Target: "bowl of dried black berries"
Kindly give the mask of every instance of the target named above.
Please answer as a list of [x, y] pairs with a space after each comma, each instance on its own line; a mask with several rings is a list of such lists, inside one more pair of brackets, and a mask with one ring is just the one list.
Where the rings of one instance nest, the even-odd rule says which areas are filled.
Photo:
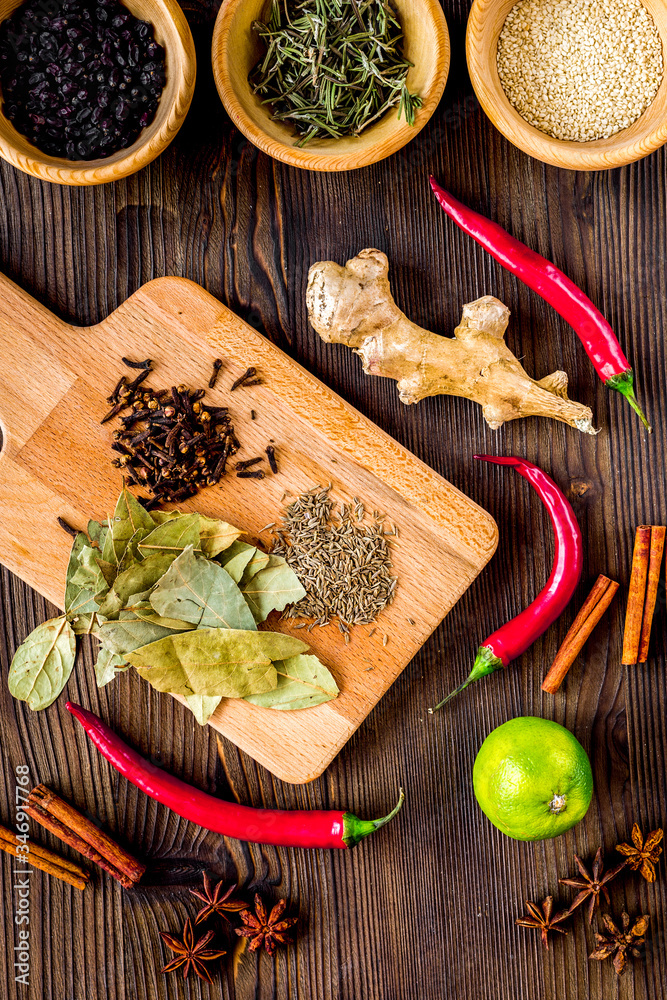
[[194, 43], [186, 20], [176, 0], [23, 0], [0, 0], [0, 155], [16, 167], [40, 179], [56, 183], [83, 186], [109, 182], [128, 176], [155, 159], [174, 138], [185, 118], [193, 96], [196, 72]]

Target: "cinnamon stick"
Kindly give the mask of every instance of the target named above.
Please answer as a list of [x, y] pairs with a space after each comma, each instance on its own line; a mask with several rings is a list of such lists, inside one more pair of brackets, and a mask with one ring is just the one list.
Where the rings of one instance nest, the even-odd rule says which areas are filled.
[[647, 662], [651, 629], [657, 598], [661, 566], [665, 544], [665, 536], [667, 529], [662, 526], [651, 526], [650, 550], [645, 599], [637, 662], [642, 663]]
[[555, 694], [591, 634], [610, 604], [620, 585], [601, 573], [593, 588], [570, 628], [542, 684], [542, 690], [551, 694]]
[[636, 530], [631, 575], [628, 598], [623, 643], [622, 658], [622, 664], [629, 665], [637, 663], [643, 623], [650, 550], [651, 526], [641, 525]]
[[36, 868], [65, 882], [80, 890], [84, 889], [90, 877], [89, 873], [76, 864], [37, 844], [29, 842], [29, 854], [18, 850], [19, 843], [14, 832], [0, 825], [0, 850], [20, 858], [28, 867]]
[[134, 858], [94, 824], [65, 801], [44, 785], [39, 785], [31, 791], [25, 811], [38, 822], [114, 877], [126, 888], [132, 888], [139, 880], [145, 871], [146, 866]]
[[121, 883], [125, 889], [134, 887], [134, 882], [103, 857], [82, 838], [38, 805], [27, 805], [24, 809], [30, 816], [61, 840], [69, 845], [106, 871]]

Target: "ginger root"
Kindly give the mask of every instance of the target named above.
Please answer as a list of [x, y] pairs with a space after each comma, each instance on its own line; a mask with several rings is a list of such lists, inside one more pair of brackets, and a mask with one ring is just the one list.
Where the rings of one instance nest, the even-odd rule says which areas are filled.
[[466, 397], [482, 405], [484, 418], [492, 429], [497, 429], [506, 421], [533, 415], [551, 417], [587, 433], [594, 434], [591, 409], [567, 398], [567, 374], [559, 370], [538, 381], [531, 379], [503, 340], [511, 311], [494, 296], [485, 296], [463, 307], [462, 319], [451, 338], [439, 336], [412, 323], [398, 307], [393, 299], [388, 278], [388, 258], [378, 249], [364, 249], [343, 267], [332, 261], [316, 262], [309, 271], [306, 301], [311, 324], [325, 342], [345, 344], [361, 356], [365, 373], [396, 379], [402, 403], [413, 403], [431, 395], [446, 394]]

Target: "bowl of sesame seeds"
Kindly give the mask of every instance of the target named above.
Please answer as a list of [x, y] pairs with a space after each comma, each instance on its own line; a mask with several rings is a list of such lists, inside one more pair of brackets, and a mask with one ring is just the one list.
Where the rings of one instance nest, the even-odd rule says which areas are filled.
[[667, 46], [667, 7], [662, 0], [491, 0], [474, 0], [468, 22], [466, 42], [468, 66], [474, 90], [487, 116], [505, 137], [526, 153], [546, 163], [574, 170], [609, 169], [641, 159], [667, 142], [667, 78], [664, 71]]

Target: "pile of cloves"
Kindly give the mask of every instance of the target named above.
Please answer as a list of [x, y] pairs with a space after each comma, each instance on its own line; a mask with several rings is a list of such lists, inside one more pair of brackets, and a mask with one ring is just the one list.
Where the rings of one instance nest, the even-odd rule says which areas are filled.
[[[100, 422], [104, 423], [120, 415], [121, 428], [114, 431], [112, 447], [118, 454], [112, 464], [122, 470], [129, 484], [147, 488], [153, 496], [143, 503], [149, 508], [161, 502], [180, 502], [196, 494], [200, 488], [217, 484], [225, 473], [228, 460], [241, 448], [227, 408], [203, 404], [205, 389], [192, 390], [183, 385], [157, 390], [144, 385], [152, 370], [152, 360], [138, 361], [122, 358], [123, 364], [140, 372], [132, 381], [123, 375], [108, 398], [111, 408]], [[221, 365], [216, 361], [211, 381], [214, 385]]]

